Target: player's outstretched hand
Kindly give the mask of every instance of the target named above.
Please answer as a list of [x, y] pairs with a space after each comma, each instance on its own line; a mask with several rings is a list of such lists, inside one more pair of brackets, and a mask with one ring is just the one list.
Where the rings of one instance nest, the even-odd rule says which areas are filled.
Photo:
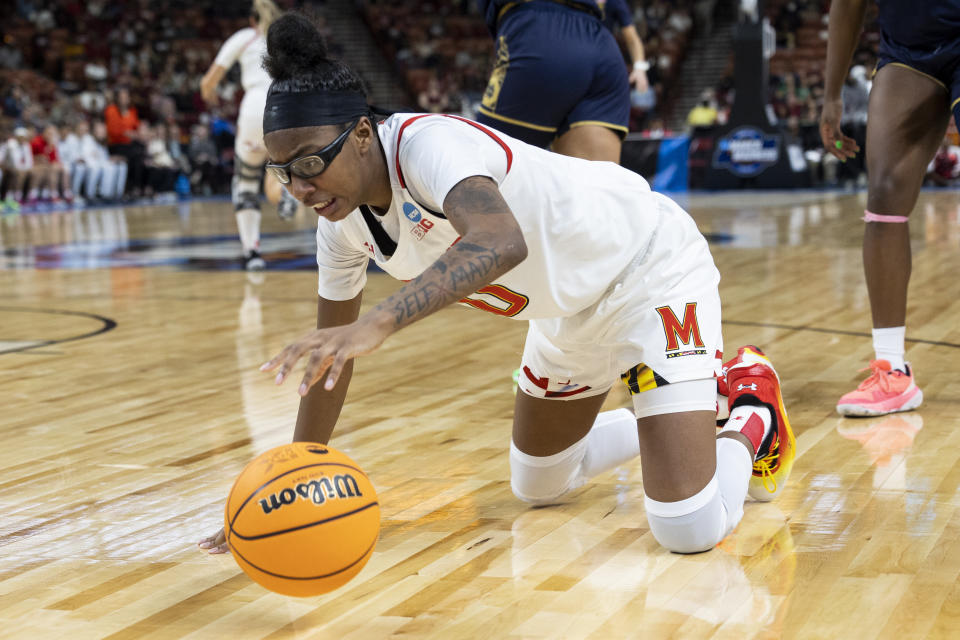
[[834, 101], [825, 101], [820, 122], [820, 132], [823, 145], [827, 151], [842, 161], [853, 158], [860, 149], [856, 141], [842, 133], [840, 126], [843, 110], [843, 103], [841, 99]]
[[214, 554], [220, 554], [229, 552], [229, 547], [225, 537], [224, 530], [221, 528], [217, 533], [202, 540], [197, 545], [202, 549], [208, 550], [209, 553]]
[[364, 318], [361, 318], [351, 324], [312, 331], [286, 347], [269, 361], [260, 367], [260, 371], [271, 371], [278, 369], [275, 384], [282, 384], [298, 360], [309, 352], [304, 375], [297, 392], [302, 396], [329, 371], [324, 384], [326, 390], [332, 390], [336, 384], [347, 361], [352, 358], [370, 353], [380, 346], [390, 332], [386, 328]]

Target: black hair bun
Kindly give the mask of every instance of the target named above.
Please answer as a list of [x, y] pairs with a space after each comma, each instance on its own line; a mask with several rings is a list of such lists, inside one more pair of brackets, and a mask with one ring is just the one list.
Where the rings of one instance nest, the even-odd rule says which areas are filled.
[[267, 54], [264, 59], [263, 66], [274, 80], [286, 80], [317, 73], [330, 64], [326, 44], [316, 24], [308, 17], [302, 14], [289, 12], [284, 14], [272, 23], [267, 34]]

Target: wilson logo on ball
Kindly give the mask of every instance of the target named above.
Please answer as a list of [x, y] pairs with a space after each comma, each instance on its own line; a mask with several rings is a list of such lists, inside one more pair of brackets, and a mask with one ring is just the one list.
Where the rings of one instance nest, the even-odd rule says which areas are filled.
[[272, 494], [267, 498], [260, 499], [259, 504], [264, 514], [269, 514], [285, 505], [289, 505], [300, 499], [310, 499], [315, 505], [322, 505], [329, 499], [341, 499], [353, 497], [363, 497], [355, 478], [350, 474], [337, 474], [332, 479], [325, 477], [305, 483], [299, 483], [293, 488], [287, 488]]

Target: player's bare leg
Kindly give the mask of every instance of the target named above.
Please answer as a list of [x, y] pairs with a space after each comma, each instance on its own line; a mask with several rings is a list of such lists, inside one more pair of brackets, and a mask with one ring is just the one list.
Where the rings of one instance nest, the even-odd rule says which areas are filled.
[[866, 148], [869, 185], [863, 245], [864, 270], [871, 306], [876, 359], [871, 362], [871, 375], [853, 391], [844, 395], [838, 402], [837, 409], [843, 415], [877, 415], [916, 408], [922, 401], [922, 393], [915, 383], [912, 370], [904, 360], [904, 343], [907, 294], [912, 265], [908, 218], [916, 203], [926, 170], [942, 140], [950, 113], [948, 94], [944, 87], [928, 76], [896, 64], [887, 64], [876, 74], [870, 97]]
[[[870, 97], [866, 151], [869, 183], [867, 208], [870, 212], [882, 215], [909, 216], [916, 203], [927, 166], [941, 143], [950, 114], [948, 93], [943, 87], [928, 77], [904, 67], [888, 64], [876, 74]], [[903, 223], [866, 222], [864, 231], [863, 258], [874, 328], [896, 327], [905, 325], [907, 291], [911, 268], [911, 256], [908, 225]]]
[[[641, 456], [644, 491], [647, 497], [660, 502], [669, 503], [687, 499], [704, 489], [714, 476], [717, 464], [716, 447], [716, 412], [699, 411], [649, 416], [638, 420], [638, 430]], [[738, 433], [733, 433], [728, 436], [740, 442], [752, 458], [754, 451], [746, 437]]]
[[607, 393], [579, 400], [555, 400], [536, 398], [518, 390], [516, 397], [513, 430], [512, 435], [514, 444], [521, 451], [532, 456], [542, 457], [553, 455], [564, 450], [583, 438], [590, 430], [606, 397]]
[[551, 148], [555, 152], [566, 155], [592, 160], [599, 160], [619, 163], [620, 159], [622, 142], [620, 136], [612, 130], [606, 127], [598, 125], [583, 125], [572, 127], [555, 140]]

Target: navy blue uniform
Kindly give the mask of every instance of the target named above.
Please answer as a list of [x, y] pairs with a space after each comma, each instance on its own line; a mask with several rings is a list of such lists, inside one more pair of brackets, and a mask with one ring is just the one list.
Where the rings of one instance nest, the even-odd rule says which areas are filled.
[[877, 70], [888, 64], [905, 66], [926, 75], [939, 84], [950, 94], [950, 105], [957, 123], [960, 128], [960, 0], [878, 0], [879, 11], [878, 20], [881, 31], [881, 41], [878, 51]]
[[480, 7], [496, 39], [496, 62], [480, 106], [477, 120], [531, 144], [546, 148], [557, 137], [573, 127], [589, 124], [604, 126], [623, 136], [627, 133], [630, 107], [628, 76], [626, 66], [616, 41], [600, 20], [602, 13], [596, 3], [588, 0], [479, 0]]
[[606, 2], [600, 2], [600, 6], [603, 13], [603, 21], [606, 27], [613, 32], [617, 30], [633, 24], [633, 18], [629, 7], [626, 0], [606, 0]]

